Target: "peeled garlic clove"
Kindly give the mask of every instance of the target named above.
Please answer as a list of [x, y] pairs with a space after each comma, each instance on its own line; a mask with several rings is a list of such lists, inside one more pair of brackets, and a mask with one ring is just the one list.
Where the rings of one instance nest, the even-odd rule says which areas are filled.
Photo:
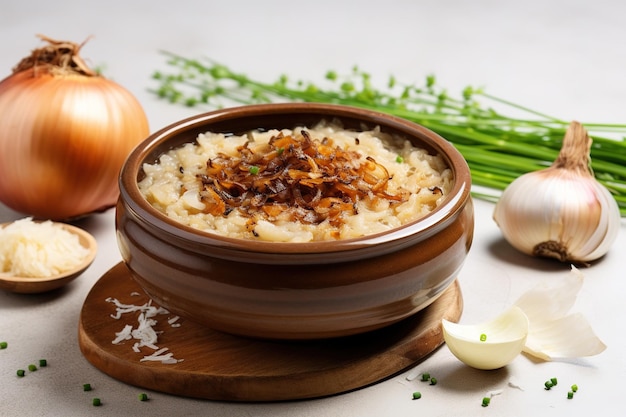
[[[529, 324], [526, 315], [519, 307], [513, 306], [492, 321], [475, 325], [463, 325], [444, 320], [442, 322], [444, 339], [451, 352], [460, 360], [467, 365], [478, 369], [487, 370], [498, 369], [508, 364], [522, 352], [526, 342]], [[484, 340], [480, 338], [485, 335]]]
[[565, 136], [560, 154], [551, 167], [523, 175], [515, 180], [505, 189], [495, 207], [493, 218], [500, 228], [505, 238], [513, 247], [529, 255], [554, 258], [564, 262], [590, 262], [605, 255], [617, 237], [621, 221], [619, 208], [614, 198], [606, 188], [595, 179], [589, 168], [589, 150], [592, 143], [585, 129], [578, 122], [572, 122]]

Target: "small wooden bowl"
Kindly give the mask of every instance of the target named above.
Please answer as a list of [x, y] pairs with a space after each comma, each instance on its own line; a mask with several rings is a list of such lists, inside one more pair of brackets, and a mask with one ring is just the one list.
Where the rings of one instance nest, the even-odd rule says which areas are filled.
[[[16, 293], [30, 294], [47, 292], [62, 287], [78, 277], [90, 266], [95, 258], [97, 251], [97, 244], [95, 238], [87, 232], [77, 227], [63, 223], [56, 223], [61, 225], [67, 231], [78, 236], [81, 245], [89, 249], [89, 253], [82, 263], [72, 270], [59, 274], [47, 277], [29, 277], [9, 276], [0, 274], [0, 289]], [[5, 223], [0, 226], [4, 227], [10, 223]]]

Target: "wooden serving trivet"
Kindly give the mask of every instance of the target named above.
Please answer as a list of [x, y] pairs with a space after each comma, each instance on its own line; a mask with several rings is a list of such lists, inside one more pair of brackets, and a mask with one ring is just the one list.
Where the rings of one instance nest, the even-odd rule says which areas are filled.
[[179, 327], [172, 327], [167, 321], [168, 316], [157, 317], [156, 331], [162, 331], [156, 344], [169, 350], [180, 362], [172, 364], [139, 361], [153, 350], [143, 347], [141, 354], [132, 350], [134, 340], [128, 340], [120, 344], [112, 344], [116, 334], [127, 324], [137, 326], [137, 314], [125, 314], [119, 320], [111, 317], [116, 307], [105, 299], [112, 297], [123, 303], [140, 305], [150, 300], [131, 277], [126, 266], [121, 262], [103, 275], [90, 291], [82, 308], [79, 326], [79, 342], [82, 353], [92, 365], [115, 379], [139, 387], [181, 396], [228, 401], [274, 401], [304, 399], [333, 395], [364, 387], [383, 380], [416, 364], [443, 344], [441, 320], [459, 321], [463, 305], [460, 289], [457, 280], [432, 304], [417, 314], [396, 324], [369, 333], [337, 339], [310, 341], [273, 341], [250, 339], [217, 332], [182, 318]]

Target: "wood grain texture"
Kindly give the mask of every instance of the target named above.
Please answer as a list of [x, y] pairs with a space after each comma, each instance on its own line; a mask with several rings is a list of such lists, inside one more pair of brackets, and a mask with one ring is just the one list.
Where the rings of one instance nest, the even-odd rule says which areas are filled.
[[112, 344], [115, 334], [127, 324], [137, 325], [137, 313], [127, 314], [114, 320], [115, 306], [105, 299], [113, 297], [124, 303], [140, 305], [150, 300], [131, 277], [125, 265], [121, 262], [103, 275], [89, 293], [82, 307], [79, 326], [79, 345], [84, 356], [94, 366], [115, 379], [136, 386], [181, 396], [228, 401], [279, 401], [321, 397], [342, 393], [376, 383], [417, 364], [443, 344], [441, 318], [458, 322], [464, 305], [457, 280], [432, 304], [417, 314], [394, 325], [369, 333], [337, 339], [295, 342], [249, 339], [214, 331], [187, 320], [180, 320], [180, 327], [172, 327], [167, 321], [168, 315], [159, 316], [155, 329], [162, 332], [157, 343], [158, 347], [167, 347], [180, 362], [173, 364], [164, 364], [160, 362], [139, 362], [142, 357], [154, 352], [145, 346], [139, 354], [132, 349], [133, 340]]

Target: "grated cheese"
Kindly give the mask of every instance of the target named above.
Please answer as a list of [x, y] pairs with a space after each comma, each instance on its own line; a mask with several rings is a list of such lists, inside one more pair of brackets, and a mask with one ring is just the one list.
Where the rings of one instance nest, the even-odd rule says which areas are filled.
[[118, 344], [125, 340], [130, 340], [132, 337], [132, 326], [130, 325], [126, 325], [122, 331], [114, 333], [116, 334], [116, 338], [111, 342], [114, 344]]
[[414, 369], [408, 374], [405, 377], [407, 381], [412, 381], [418, 377], [421, 373], [418, 369]]
[[523, 387], [518, 383], [511, 378], [508, 383], [508, 386], [512, 388], [518, 389], [522, 391], [524, 391]]
[[172, 325], [170, 326], [173, 327], [180, 327], [180, 323], [177, 323], [180, 317], [178, 316], [174, 316], [168, 319], [168, 324]]
[[170, 352], [166, 354], [164, 353], [169, 349], [165, 348], [161, 348], [155, 352], [151, 355], [145, 356], [139, 362], [150, 361], [159, 361], [166, 364], [170, 364], [179, 362], [180, 360], [173, 358], [173, 354]]
[[492, 398], [495, 396], [501, 395], [503, 393], [503, 389], [498, 389], [496, 390], [492, 390], [487, 392], [486, 395], [487, 397]]
[[81, 264], [89, 254], [89, 250], [81, 245], [78, 237], [66, 230], [60, 225], [51, 221], [35, 222], [31, 218], [27, 217], [0, 228], [0, 274], [23, 277], [51, 277], [73, 269]]
[[[129, 324], [125, 325], [121, 332], [116, 332], [112, 344], [119, 344], [125, 341], [133, 339], [138, 340], [132, 345], [132, 350], [137, 353], [141, 353], [141, 348], [146, 347], [155, 351], [142, 357], [139, 362], [150, 361], [159, 361], [165, 364], [179, 363], [183, 359], [176, 359], [171, 352], [166, 353], [169, 348], [161, 348], [157, 345], [159, 333], [154, 328], [158, 323], [157, 316], [170, 314], [168, 310], [162, 307], [157, 307], [152, 305], [152, 299], [142, 305], [125, 304], [114, 298], [110, 297], [105, 300], [114, 304], [116, 308], [115, 314], [111, 314], [112, 319], [119, 319], [125, 314], [139, 312], [138, 319], [138, 323], [136, 328]], [[179, 327], [178, 316], [168, 317], [167, 323], [172, 327]]]

